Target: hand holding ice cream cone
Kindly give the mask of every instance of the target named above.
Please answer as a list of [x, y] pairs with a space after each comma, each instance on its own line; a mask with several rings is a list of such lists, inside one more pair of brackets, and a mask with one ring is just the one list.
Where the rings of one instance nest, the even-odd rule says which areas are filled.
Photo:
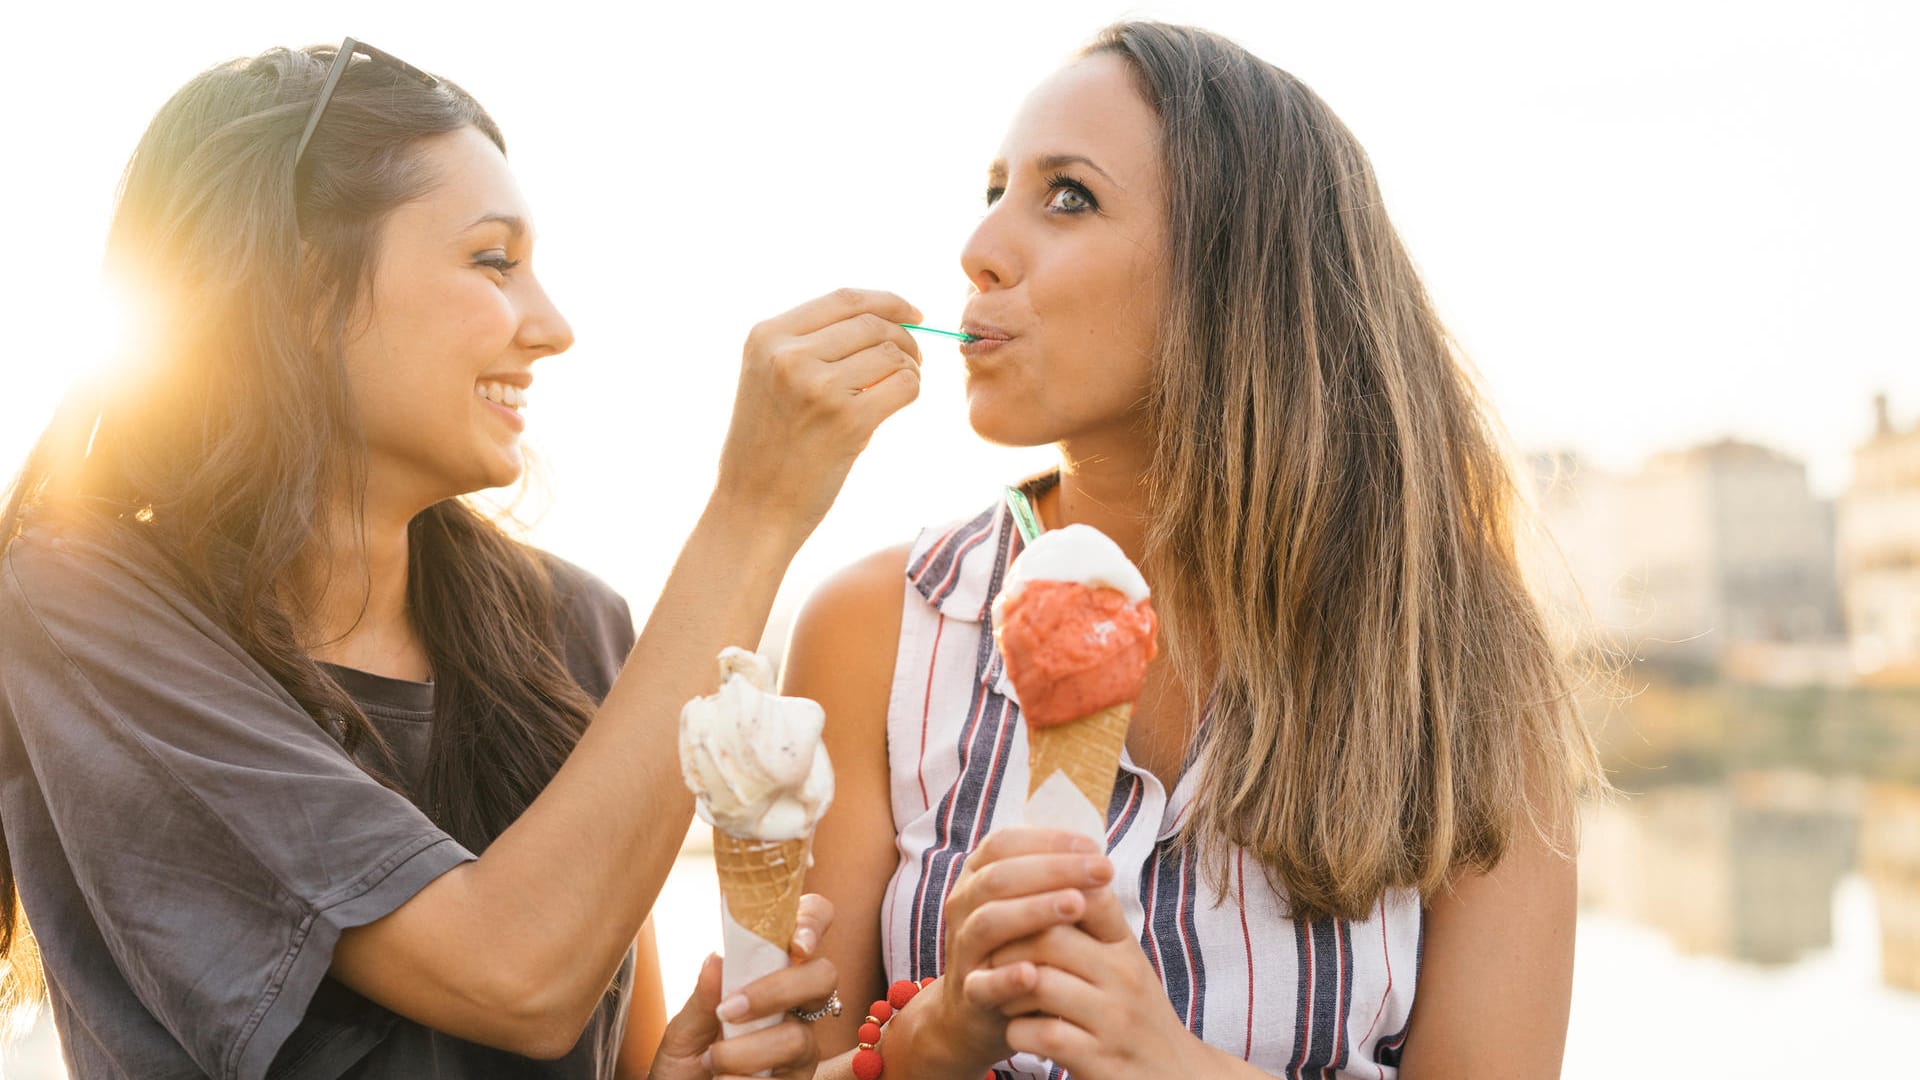
[[[696, 797], [698, 814], [714, 828], [714, 850], [722, 897], [724, 959], [721, 991], [729, 996], [743, 986], [786, 966], [797, 918], [813, 828], [831, 801], [834, 776], [821, 739], [825, 717], [818, 703], [774, 694], [772, 668], [761, 656], [731, 647], [720, 655], [722, 682], [717, 693], [688, 702], [681, 715], [680, 750], [683, 777]], [[725, 1028], [730, 1038], [777, 1022], [777, 1017]]]

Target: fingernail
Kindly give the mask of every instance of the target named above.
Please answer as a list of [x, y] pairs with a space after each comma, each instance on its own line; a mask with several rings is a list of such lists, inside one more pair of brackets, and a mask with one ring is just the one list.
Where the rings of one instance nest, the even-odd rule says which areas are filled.
[[811, 929], [801, 928], [796, 930], [793, 936], [793, 944], [802, 954], [811, 955], [817, 942], [815, 933]]
[[702, 1071], [711, 1074], [713, 1068], [710, 1048], [702, 1052], [700, 1056], [700, 1064]]
[[725, 1021], [736, 1022], [745, 1018], [750, 1007], [748, 999], [744, 994], [735, 994], [722, 1001], [716, 1010], [716, 1016]]
[[1103, 858], [1087, 859], [1085, 866], [1088, 880], [1097, 883], [1102, 883], [1106, 881], [1112, 876], [1113, 868], [1109, 860]]
[[1081, 835], [1076, 835], [1071, 842], [1070, 850], [1075, 852], [1088, 853], [1100, 851], [1091, 838]]
[[1070, 917], [1076, 914], [1076, 904], [1072, 894], [1064, 894], [1056, 898], [1053, 906], [1057, 916]]

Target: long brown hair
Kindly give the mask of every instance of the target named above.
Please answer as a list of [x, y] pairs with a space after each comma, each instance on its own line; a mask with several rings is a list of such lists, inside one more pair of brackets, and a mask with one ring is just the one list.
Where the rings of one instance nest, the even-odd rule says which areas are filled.
[[[102, 400], [72, 399], [35, 447], [0, 513], [0, 552], [35, 520], [60, 514], [124, 540], [203, 607], [371, 774], [398, 787], [384, 745], [360, 707], [305, 651], [299, 575], [319, 551], [357, 542], [362, 522], [326, 518], [333, 492], [365, 492], [365, 454], [341, 354], [371, 274], [384, 217], [437, 182], [417, 153], [420, 139], [473, 126], [505, 150], [497, 126], [471, 97], [449, 81], [428, 88], [379, 63], [356, 59], [344, 74], [296, 170], [295, 145], [335, 50], [271, 51], [210, 69], [189, 82], [157, 113], [126, 168], [109, 240], [109, 271], [146, 299], [154, 318], [122, 385]], [[421, 789], [407, 792], [433, 820], [470, 849], [480, 851], [518, 816], [551, 778], [586, 726], [594, 705], [565, 669], [552, 583], [543, 560], [461, 499], [429, 507], [411, 522], [407, 603], [435, 676], [435, 726]], [[37, 969], [13, 943], [30, 940], [18, 915], [14, 871], [0, 833], [0, 958], [14, 961], [1, 992], [20, 998]]]
[[1582, 787], [1605, 787], [1563, 663], [1525, 581], [1516, 547], [1516, 481], [1489, 414], [1389, 221], [1366, 153], [1328, 106], [1301, 82], [1222, 37], [1192, 28], [1132, 21], [1107, 28], [1086, 51], [1122, 57], [1158, 116], [1168, 199], [1170, 285], [1148, 411], [1158, 445], [1145, 480], [1150, 510], [1147, 556], [1169, 626], [1170, 655], [1188, 685], [1214, 696], [1202, 744], [1204, 782], [1186, 829], [1220, 872], [1230, 843], [1258, 856], [1296, 918], [1363, 918], [1388, 888], [1413, 887], [1432, 896], [1461, 868], [1491, 869], [1523, 828], [1557, 841]]

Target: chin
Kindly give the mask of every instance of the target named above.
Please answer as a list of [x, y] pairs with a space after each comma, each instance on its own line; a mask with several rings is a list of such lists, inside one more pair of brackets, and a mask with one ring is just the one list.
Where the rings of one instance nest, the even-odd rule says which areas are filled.
[[509, 487], [519, 482], [525, 474], [524, 460], [517, 449], [510, 455], [499, 455], [482, 463], [481, 467], [472, 479], [472, 491]]
[[1018, 408], [996, 408], [992, 402], [973, 396], [969, 401], [968, 417], [970, 426], [982, 439], [995, 445], [1011, 447], [1026, 447], [1048, 445], [1058, 441], [1058, 434], [1038, 417]]

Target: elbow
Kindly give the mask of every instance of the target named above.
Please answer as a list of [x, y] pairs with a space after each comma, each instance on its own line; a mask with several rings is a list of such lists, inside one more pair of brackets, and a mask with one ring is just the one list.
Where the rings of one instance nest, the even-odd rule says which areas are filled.
[[540, 1016], [526, 1015], [515, 1017], [510, 1029], [501, 1033], [502, 1037], [496, 1044], [498, 1048], [533, 1060], [552, 1061], [565, 1057], [579, 1042], [591, 1015], [554, 1014]]
[[524, 979], [504, 979], [491, 996], [499, 1024], [493, 1046], [534, 1060], [551, 1061], [564, 1057], [577, 1045], [600, 1002], [599, 994], [582, 1000], [582, 995], [564, 993], [555, 984], [559, 979], [550, 979], [536, 984]]
[[575, 1025], [570, 1028], [565, 1023], [554, 1023], [541, 1028], [531, 1028], [524, 1032], [511, 1051], [532, 1060], [555, 1061], [565, 1057], [578, 1043], [584, 1025]]

